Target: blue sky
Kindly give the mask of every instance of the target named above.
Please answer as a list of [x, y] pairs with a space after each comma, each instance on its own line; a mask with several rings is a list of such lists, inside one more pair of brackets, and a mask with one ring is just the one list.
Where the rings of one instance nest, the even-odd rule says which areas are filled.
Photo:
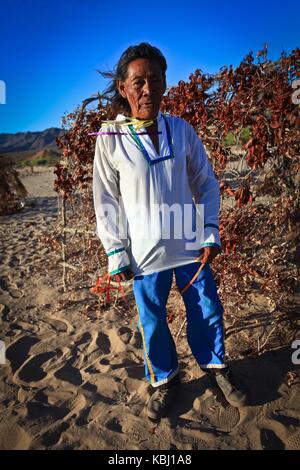
[[130, 45], [145, 41], [149, 42], [161, 49], [168, 61], [167, 85], [174, 85], [181, 79], [187, 79], [189, 74], [197, 68], [210, 73], [218, 71], [221, 66], [231, 64], [236, 66], [250, 50], [257, 51], [267, 42], [271, 59], [277, 59], [283, 50], [289, 52], [300, 45], [300, 2], [295, 0], [279, 1], [254, 0], [250, 2], [223, 0], [199, 1], [181, 0], [161, 1], [154, 0], [150, 2], [117, 0], [112, 1], [92, 0], [0, 0], [0, 79], [6, 83], [6, 104], [0, 104], [0, 132], [36, 131], [55, 126], [60, 128], [62, 115], [73, 110], [83, 99], [105, 88], [106, 82], [95, 70], [112, 69], [122, 52]]

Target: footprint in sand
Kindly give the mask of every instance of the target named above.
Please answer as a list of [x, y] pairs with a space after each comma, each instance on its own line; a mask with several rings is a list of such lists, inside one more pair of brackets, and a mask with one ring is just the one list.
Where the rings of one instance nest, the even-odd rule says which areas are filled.
[[24, 382], [29, 384], [40, 381], [46, 377], [47, 377], [47, 373], [43, 370], [42, 366], [52, 358], [57, 355], [55, 351], [50, 351], [52, 352], [47, 352], [38, 354], [34, 356], [28, 361], [26, 363], [18, 372], [18, 378]]
[[54, 418], [54, 420], [61, 420], [69, 413], [69, 409], [65, 407], [59, 407], [51, 406], [46, 403], [42, 401], [32, 401], [34, 400], [26, 402], [27, 413], [27, 417], [29, 421], [31, 421], [32, 425], [31, 428], [34, 435], [35, 431], [35, 425], [37, 428], [41, 426], [39, 422], [44, 421], [44, 430], [46, 427], [46, 423], [52, 422]]
[[74, 329], [71, 325], [67, 320], [52, 316], [53, 317], [48, 317], [43, 320], [46, 324], [48, 324], [57, 332], [62, 332], [71, 333]]
[[191, 449], [196, 450], [204, 448], [205, 449], [210, 448], [214, 443], [219, 432], [214, 432], [211, 430], [208, 432], [204, 431], [202, 427], [199, 427], [199, 423], [191, 423], [193, 426], [189, 427], [190, 423], [186, 423], [186, 425], [178, 429], [175, 429], [172, 433], [172, 441], [176, 448], [181, 449]]
[[111, 342], [107, 334], [100, 332], [98, 335], [96, 342], [96, 344], [99, 350], [99, 353], [104, 354], [109, 354], [111, 351]]
[[133, 333], [131, 329], [125, 326], [123, 326], [118, 330], [118, 334], [123, 342], [126, 344], [128, 344], [130, 341], [133, 335]]
[[286, 442], [285, 448], [288, 450], [300, 450], [300, 431], [298, 430], [291, 433]]
[[[287, 426], [283, 424], [277, 419], [275, 419], [280, 417], [274, 415], [270, 418], [263, 418], [259, 423], [258, 428], [260, 432], [259, 440], [262, 448], [268, 450], [280, 450], [285, 448], [289, 450], [295, 450], [300, 448], [300, 433], [299, 429], [295, 429], [295, 426]], [[286, 417], [287, 421], [288, 423], [288, 417]], [[282, 422], [282, 415], [281, 420]]]
[[47, 447], [51, 447], [59, 443], [64, 433], [68, 430], [70, 426], [68, 423], [64, 422], [62, 423], [56, 424], [55, 426], [48, 431], [43, 434], [40, 438], [41, 444], [47, 448]]
[[26, 402], [26, 413], [27, 421], [30, 426], [33, 444], [32, 442], [33, 447], [38, 448], [45, 446], [47, 447], [55, 444], [60, 440], [61, 436], [80, 415], [86, 408], [86, 399], [82, 393], [77, 393], [77, 390], [72, 387], [67, 385], [65, 390], [61, 388], [57, 389], [50, 386], [44, 388], [33, 395]]
[[[109, 349], [108, 339], [106, 335], [102, 336], [95, 331], [91, 332], [86, 331], [75, 339], [74, 343], [76, 350], [73, 349], [74, 354], [76, 352], [77, 356], [74, 362], [73, 366], [82, 369], [86, 373], [93, 373], [91, 372], [94, 368], [96, 373], [98, 371], [97, 364], [102, 353], [104, 349], [105, 351]], [[99, 343], [102, 346], [99, 349]]]
[[83, 382], [83, 381], [80, 370], [74, 367], [73, 366], [74, 361], [76, 360], [76, 356], [74, 356], [68, 360], [64, 365], [64, 366], [55, 372], [54, 375], [57, 378], [61, 380], [69, 383], [76, 386], [80, 386]]
[[[47, 351], [38, 352], [39, 349], [44, 348], [43, 343], [36, 337], [21, 337], [14, 343], [7, 348], [6, 356], [11, 366], [14, 377], [13, 381], [18, 384], [26, 383], [28, 385], [34, 384], [36, 386], [40, 386], [51, 379], [54, 375], [58, 378], [79, 386], [82, 382], [80, 371], [71, 366], [76, 357], [72, 356], [70, 359], [71, 351], [66, 347], [64, 351], [59, 349]], [[38, 349], [34, 355], [30, 354], [31, 348]]]
[[14, 375], [18, 369], [26, 362], [29, 356], [30, 349], [34, 345], [40, 341], [37, 337], [31, 336], [23, 336], [9, 346], [6, 351], [6, 357], [10, 363], [12, 371]]
[[24, 321], [12, 322], [11, 323], [10, 318], [7, 318], [7, 320], [10, 324], [9, 326], [11, 331], [7, 332], [8, 337], [9, 336], [14, 336], [17, 334], [21, 334], [25, 332], [30, 334], [34, 334], [35, 335], [39, 333], [40, 329], [39, 325], [34, 323], [34, 322], [29, 323]]
[[23, 428], [15, 424], [5, 424], [0, 426], [0, 450], [26, 450], [30, 447], [31, 441], [30, 437]]
[[64, 390], [58, 389], [56, 390], [45, 391], [45, 395], [47, 399], [47, 403], [52, 406], [65, 409], [67, 412], [64, 416], [63, 421], [70, 421], [70, 419], [76, 419], [80, 414], [86, 407], [86, 398], [82, 393], [78, 393], [74, 390]]
[[233, 407], [230, 405], [223, 406], [215, 400], [214, 395], [209, 395], [206, 397], [201, 397], [196, 399], [194, 403], [194, 409], [203, 417], [207, 424], [224, 431], [231, 431], [239, 424], [240, 420], [240, 414], [238, 409]]
[[111, 343], [109, 338], [107, 334], [103, 332], [98, 333], [96, 332], [85, 332], [78, 337], [78, 339], [75, 339], [74, 343], [76, 350], [72, 349], [73, 353], [73, 366], [83, 369], [85, 373], [90, 373], [90, 369], [94, 369], [97, 373], [102, 366], [99, 365], [99, 361], [104, 364], [109, 364], [109, 361], [102, 357], [104, 355], [110, 354], [111, 350]]
[[17, 284], [12, 283], [10, 277], [8, 276], [4, 276], [0, 278], [0, 290], [1, 288], [3, 292], [8, 294], [13, 298], [19, 298], [23, 296], [24, 296], [24, 292], [15, 285]]
[[260, 430], [260, 438], [262, 449], [267, 450], [283, 450], [284, 448], [284, 443], [272, 429], [264, 428]]
[[121, 423], [118, 417], [113, 417], [105, 423], [105, 426], [110, 430], [114, 432], [122, 433], [123, 432]]
[[[299, 411], [288, 409], [290, 410], [285, 410], [285, 414], [279, 413], [275, 413], [270, 417], [273, 422], [270, 427], [273, 432], [274, 442], [280, 445], [275, 447], [273, 442], [273, 448], [284, 448], [284, 445], [287, 450], [300, 450], [300, 435], [299, 426], [300, 422], [299, 419], [300, 415]], [[270, 423], [270, 419], [268, 422]]]
[[[94, 350], [96, 346], [97, 334], [96, 332], [86, 332], [82, 334], [81, 334], [77, 340], [75, 340], [75, 344], [78, 350], [84, 354], [88, 354]], [[98, 342], [102, 340], [98, 338]]]

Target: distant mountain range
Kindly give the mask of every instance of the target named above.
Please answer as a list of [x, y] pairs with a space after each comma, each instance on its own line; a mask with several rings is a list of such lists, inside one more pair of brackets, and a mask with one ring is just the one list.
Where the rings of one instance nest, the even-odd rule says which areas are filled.
[[13, 133], [0, 133], [0, 153], [19, 152], [36, 151], [43, 150], [51, 148], [51, 149], [59, 151], [56, 144], [56, 138], [61, 135], [64, 131], [62, 129], [53, 127], [39, 132], [20, 132], [12, 134]]

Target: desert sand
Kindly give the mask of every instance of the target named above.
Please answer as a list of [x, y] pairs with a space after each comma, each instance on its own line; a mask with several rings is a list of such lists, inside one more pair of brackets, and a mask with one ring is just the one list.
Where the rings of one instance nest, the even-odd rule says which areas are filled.
[[[215, 449], [300, 449], [300, 391], [299, 370], [291, 362], [292, 349], [288, 347], [268, 351], [258, 356], [232, 361], [232, 368], [249, 395], [249, 405], [239, 410], [227, 405], [204, 373], [200, 371], [188, 347], [184, 332], [177, 345], [183, 385], [179, 396], [169, 416], [158, 423], [151, 422], [147, 417], [144, 409], [149, 387], [144, 377], [142, 341], [137, 329], [137, 321], [133, 295], [129, 296], [129, 307], [121, 304], [106, 310], [100, 315], [92, 313], [92, 296], [87, 289], [63, 293], [61, 279], [61, 268], [57, 263], [57, 256], [43, 241], [43, 234], [58, 222], [58, 201], [52, 188], [54, 177], [52, 168], [21, 175], [28, 192], [25, 208], [16, 214], [1, 217], [0, 224], [1, 249], [0, 299], [1, 325], [1, 339], [6, 345], [6, 363], [1, 365], [0, 434], [0, 449], [171, 449], [189, 450]], [[240, 337], [226, 337], [226, 343], [238, 341]], [[179, 330], [176, 322], [171, 325], [174, 333]]]

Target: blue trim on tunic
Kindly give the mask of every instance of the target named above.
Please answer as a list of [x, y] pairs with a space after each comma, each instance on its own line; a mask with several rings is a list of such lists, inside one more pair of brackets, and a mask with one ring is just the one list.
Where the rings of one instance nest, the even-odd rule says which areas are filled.
[[173, 149], [171, 134], [168, 122], [164, 115], [162, 113], [162, 118], [163, 118], [166, 126], [167, 138], [168, 139], [169, 153], [171, 154], [153, 159], [152, 160], [148, 153], [146, 149], [138, 135], [134, 130], [133, 125], [128, 125], [132, 137], [138, 146], [143, 155], [150, 166], [163, 161], [166, 160], [174, 158], [174, 154]]
[[108, 257], [120, 252], [125, 251], [125, 248], [120, 248], [113, 250], [107, 253], [107, 255]]
[[131, 265], [127, 265], [127, 266], [122, 267], [118, 269], [114, 270], [109, 273], [111, 275], [118, 274], [130, 268]]

